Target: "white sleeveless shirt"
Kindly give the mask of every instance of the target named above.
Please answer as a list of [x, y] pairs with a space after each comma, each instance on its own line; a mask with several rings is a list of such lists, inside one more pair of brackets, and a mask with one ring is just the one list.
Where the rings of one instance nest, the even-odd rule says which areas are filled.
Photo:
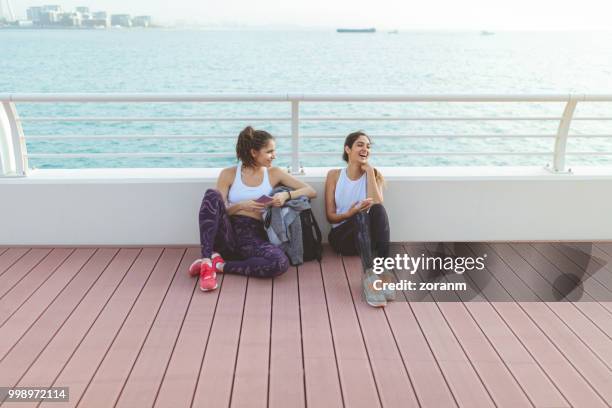
[[[341, 214], [347, 212], [353, 204], [366, 198], [367, 194], [367, 175], [365, 172], [358, 180], [351, 180], [346, 173], [346, 168], [342, 168], [337, 183], [336, 182], [335, 194], [336, 214]], [[346, 220], [336, 224], [332, 224], [333, 229], [346, 221]]]
[[255, 200], [264, 195], [269, 195], [273, 188], [270, 183], [268, 173], [268, 168], [264, 167], [264, 175], [262, 183], [260, 185], [253, 187], [245, 185], [242, 181], [241, 172], [242, 163], [239, 163], [236, 169], [236, 175], [228, 193], [228, 201], [230, 205], [243, 201], [251, 200]]

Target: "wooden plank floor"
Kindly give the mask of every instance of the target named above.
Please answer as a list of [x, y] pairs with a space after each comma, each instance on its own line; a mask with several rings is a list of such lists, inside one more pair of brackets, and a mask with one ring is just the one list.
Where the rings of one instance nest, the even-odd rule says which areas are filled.
[[[338, 257], [326, 246], [322, 263], [309, 262], [271, 281], [220, 274], [218, 291], [202, 293], [185, 271], [199, 251], [195, 248], [0, 248], [0, 387], [69, 386], [70, 402], [2, 403], [2, 407], [18, 406], [85, 407], [344, 407], [612, 407], [612, 243], [408, 243], [392, 245], [393, 254], [420, 256], [487, 256], [484, 270], [460, 275], [419, 269], [409, 276], [412, 281], [467, 282], [467, 291], [399, 292], [396, 301], [381, 309], [370, 308], [361, 297], [361, 261], [356, 257]], [[399, 280], [407, 277], [402, 270], [393, 270]]]

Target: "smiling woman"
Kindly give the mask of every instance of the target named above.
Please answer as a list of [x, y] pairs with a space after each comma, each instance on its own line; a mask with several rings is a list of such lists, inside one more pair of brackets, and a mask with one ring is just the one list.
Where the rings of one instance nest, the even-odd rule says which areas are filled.
[[332, 227], [329, 237], [329, 242], [335, 251], [343, 255], [360, 255], [365, 274], [364, 283], [364, 296], [369, 305], [377, 307], [385, 306], [387, 300], [393, 300], [393, 294], [388, 291], [377, 291], [371, 284], [378, 278], [372, 271], [374, 257], [388, 257], [390, 234], [389, 222], [383, 203], [384, 178], [380, 172], [369, 164], [371, 149], [371, 139], [365, 132], [357, 131], [348, 135], [345, 140], [343, 158], [348, 164], [346, 168], [331, 170], [326, 177], [325, 192], [326, 216]]
[[[281, 248], [269, 242], [262, 220], [262, 212], [267, 205], [258, 201], [260, 197], [271, 193], [274, 187], [281, 184], [291, 188], [294, 197], [305, 196], [313, 199], [316, 195], [316, 190], [277, 167], [272, 167], [272, 162], [276, 158], [274, 137], [265, 130], [256, 130], [248, 125], [239, 135], [236, 145], [236, 155], [239, 162], [237, 166], [230, 167], [222, 170], [217, 181], [217, 189], [207, 190], [202, 201], [199, 214], [200, 237], [202, 258], [193, 262], [188, 271], [193, 276], [200, 275], [200, 289], [207, 292], [217, 288], [216, 274], [220, 272], [231, 273], [259, 277], [273, 277], [283, 273], [289, 268], [289, 261]], [[268, 205], [280, 207], [292, 196], [287, 192], [274, 194]]]

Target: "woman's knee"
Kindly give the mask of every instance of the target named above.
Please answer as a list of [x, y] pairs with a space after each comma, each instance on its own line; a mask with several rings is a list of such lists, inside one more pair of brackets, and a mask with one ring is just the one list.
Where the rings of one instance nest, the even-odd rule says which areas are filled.
[[219, 200], [223, 201], [223, 199], [222, 195], [219, 190], [210, 188], [212, 189], [207, 189], [204, 195], [204, 199], [213, 200]]
[[290, 264], [288, 257], [283, 253], [281, 258], [280, 256], [276, 262], [275, 268], [276, 272], [277, 273], [273, 276], [279, 276], [283, 274], [288, 271]]
[[264, 256], [269, 263], [268, 272], [269, 270], [268, 277], [275, 277], [283, 274], [289, 269], [290, 263], [288, 258], [282, 249], [274, 245], [270, 244], [271, 246], [266, 252], [265, 256]]
[[201, 203], [200, 212], [207, 210], [212, 210], [217, 207], [224, 202], [223, 197], [219, 191], [215, 189], [208, 189], [205, 193]]
[[375, 215], [378, 216], [382, 215], [386, 216], [386, 211], [385, 207], [381, 204], [377, 203], [378, 204], [373, 204], [370, 209], [369, 212], [371, 216]]
[[385, 207], [381, 204], [373, 204], [369, 211], [369, 216], [372, 221], [379, 225], [384, 223], [388, 223], [388, 218], [387, 213]]

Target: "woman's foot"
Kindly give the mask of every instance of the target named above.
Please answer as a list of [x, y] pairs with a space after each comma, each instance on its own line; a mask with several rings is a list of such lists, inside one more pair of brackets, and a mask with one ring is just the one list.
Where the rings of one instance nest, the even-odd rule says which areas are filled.
[[222, 272], [225, 262], [221, 256], [221, 255], [217, 253], [213, 253], [210, 260], [207, 258], [196, 259], [190, 266], [188, 270], [189, 271], [189, 275], [193, 277], [199, 275], [201, 271], [201, 266], [203, 261], [206, 260], [212, 262], [213, 270], [216, 272]]
[[[396, 297], [396, 295], [395, 290], [388, 289], [388, 285], [384, 285], [383, 284], [383, 289], [382, 291], [386, 300], [389, 301], [395, 301]], [[395, 283], [396, 281], [392, 273], [391, 273], [387, 271], [379, 275], [379, 279], [385, 284]]]
[[[363, 291], [364, 297], [366, 301], [370, 306], [375, 307], [383, 307], [387, 305], [387, 301], [383, 292], [383, 291], [375, 288], [375, 282], [379, 280], [379, 276], [375, 274], [371, 273], [366, 273], [363, 280]], [[377, 286], [381, 284], [379, 282]]]
[[213, 253], [212, 257], [211, 257], [213, 269], [215, 270], [215, 272], [219, 273], [223, 272], [223, 268], [225, 264], [224, 260], [219, 253]]
[[190, 276], [193, 277], [199, 275], [201, 270], [201, 266], [204, 259], [196, 259], [190, 266], [188, 270]]
[[201, 263], [200, 276], [200, 281], [199, 279], [200, 286], [201, 291], [209, 291], [217, 289], [217, 284], [216, 273], [214, 269], [210, 260], [206, 259]]

